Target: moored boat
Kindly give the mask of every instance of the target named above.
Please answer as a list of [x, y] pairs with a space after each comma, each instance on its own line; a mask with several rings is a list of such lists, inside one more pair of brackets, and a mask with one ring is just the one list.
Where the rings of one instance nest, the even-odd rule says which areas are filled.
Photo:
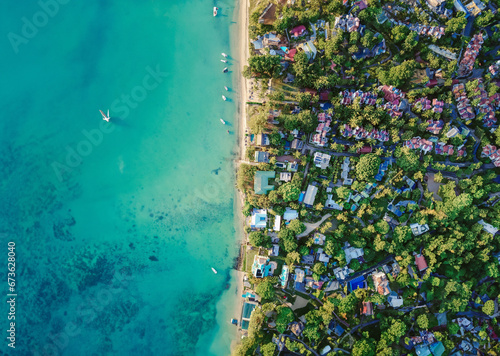
[[214, 17], [217, 16], [218, 10], [217, 6], [216, 8], [215, 6], [213, 9], [213, 15]]
[[223, 95], [222, 94], [222, 99], [225, 101], [228, 99]]
[[238, 324], [238, 320], [233, 318], [232, 320], [231, 318], [231, 324], [237, 325]]
[[225, 90], [228, 91], [229, 90], [227, 86], [224, 86]]
[[217, 274], [218, 273], [216, 269], [212, 267], [213, 268], [211, 268], [214, 274]]
[[224, 73], [228, 72], [228, 68], [226, 67], [225, 67], [222, 72]]
[[110, 121], [109, 110], [107, 111], [107, 115], [101, 110], [99, 110], [102, 116], [103, 116], [103, 120], [106, 120], [104, 121], [108, 122]]
[[227, 54], [223, 53], [221, 53], [221, 55], [227, 58], [229, 56]]
[[226, 63], [227, 63], [227, 60], [221, 59], [221, 62]]
[[221, 123], [225, 125], [226, 125], [226, 123], [221, 117], [220, 119]]

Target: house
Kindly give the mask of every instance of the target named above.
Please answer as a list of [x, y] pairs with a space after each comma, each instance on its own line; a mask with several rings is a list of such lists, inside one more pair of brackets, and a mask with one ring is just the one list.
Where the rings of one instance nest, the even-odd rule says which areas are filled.
[[300, 321], [298, 322], [293, 322], [290, 326], [290, 330], [298, 337], [300, 337], [305, 327], [303, 323]]
[[330, 258], [330, 256], [324, 253], [322, 248], [319, 248], [317, 253], [316, 256], [318, 261], [326, 264], [327, 263], [329, 262]]
[[374, 287], [377, 292], [381, 295], [388, 295], [391, 291], [389, 287], [389, 282], [385, 273], [383, 272], [376, 272], [372, 274], [372, 278], [374, 282]]
[[315, 259], [314, 255], [310, 254], [307, 255], [303, 256], [302, 255], [301, 262], [302, 264], [313, 265], [315, 260]]
[[260, 151], [256, 151], [255, 154], [255, 162], [262, 163], [269, 163], [269, 154], [268, 152]]
[[305, 273], [302, 269], [296, 268], [295, 271], [295, 282], [303, 283], [305, 277]]
[[261, 133], [256, 135], [256, 144], [259, 146], [268, 146], [270, 145], [270, 141], [268, 135], [266, 134]]
[[258, 20], [259, 25], [260, 24], [269, 25], [273, 25], [276, 19], [276, 6], [274, 3], [270, 3], [264, 10], [260, 16]]
[[281, 223], [282, 217], [280, 215], [276, 215], [275, 217], [275, 221], [273, 229], [274, 231], [279, 232], [281, 227]]
[[477, 223], [483, 226], [483, 230], [493, 235], [494, 236], [498, 233], [499, 229], [496, 228], [492, 225], [488, 223], [487, 223], [482, 219]]
[[420, 254], [416, 254], [415, 258], [415, 262], [417, 266], [417, 269], [421, 272], [428, 268], [426, 261], [424, 256]]
[[315, 166], [322, 169], [326, 169], [328, 167], [331, 157], [330, 155], [323, 153], [319, 152], [315, 152], [314, 157], [314, 162]]
[[459, 131], [456, 127], [451, 127], [449, 131], [446, 133], [446, 137], [448, 138], [452, 138], [458, 135]]
[[304, 271], [298, 268], [295, 269], [294, 282], [294, 287], [297, 291], [306, 292], [305, 289], [305, 282], [304, 284], [305, 273]]
[[349, 290], [352, 292], [357, 289], [366, 289], [367, 287], [367, 283], [363, 275], [360, 276], [355, 278], [349, 281], [348, 286]]
[[416, 346], [415, 347], [415, 351], [417, 355], [418, 356], [440, 356], [445, 352], [445, 348], [442, 342], [438, 341], [431, 344], [430, 345], [426, 343], [420, 344]]
[[265, 229], [267, 226], [267, 210], [265, 209], [256, 209], [254, 208], [252, 212], [251, 219], [251, 228], [261, 229]]
[[274, 257], [279, 255], [279, 245], [277, 244], [273, 244], [268, 250], [269, 256]]
[[364, 251], [363, 248], [356, 248], [351, 246], [346, 243], [347, 245], [344, 249], [345, 254], [346, 264], [349, 264], [352, 259], [359, 259], [364, 255]]
[[291, 142], [291, 149], [299, 150], [303, 150], [302, 149], [304, 145], [304, 143], [303, 141], [296, 138]]
[[324, 290], [325, 293], [332, 292], [336, 290], [340, 289], [340, 283], [338, 281], [334, 280], [335, 281], [330, 281], [326, 288]]
[[254, 261], [252, 267], [252, 273], [254, 277], [259, 278], [263, 278], [271, 275], [272, 270], [272, 266], [268, 257], [257, 255], [254, 256]]
[[287, 265], [283, 265], [282, 271], [279, 277], [280, 283], [282, 287], [282, 288], [286, 288], [287, 282], [288, 282], [289, 272], [289, 268]]
[[387, 210], [391, 212], [397, 216], [398, 217], [400, 217], [404, 214], [398, 208], [391, 203], [389, 204], [388, 205]]
[[411, 224], [410, 227], [412, 231], [413, 235], [418, 236], [430, 230], [428, 224], [421, 225], [416, 223], [413, 224]]
[[290, 172], [281, 172], [280, 175], [280, 181], [288, 182], [291, 181], [292, 177], [292, 173]]
[[258, 171], [255, 173], [254, 180], [254, 188], [255, 194], [261, 195], [263, 194], [267, 194], [267, 192], [272, 190], [274, 189], [274, 185], [269, 184], [269, 179], [274, 179], [275, 177], [275, 172], [273, 171]]
[[396, 308], [398, 308], [403, 305], [403, 297], [399, 296], [396, 292], [392, 291], [391, 292], [387, 298], [387, 301], [391, 307]]
[[435, 53], [444, 57], [447, 59], [452, 60], [458, 60], [458, 58], [456, 54], [446, 49], [443, 49], [433, 44], [432, 44], [428, 46], [429, 49]]
[[298, 171], [299, 163], [297, 162], [289, 162], [288, 165], [287, 170], [291, 172], [296, 172]]
[[299, 215], [297, 211], [298, 210], [294, 210], [288, 207], [287, 207], [284, 213], [283, 218], [286, 221], [284, 222], [288, 222], [292, 220], [298, 219]]
[[350, 171], [350, 166], [349, 168], [350, 162], [349, 156], [348, 158], [347, 156], [344, 160], [342, 165], [341, 166], [342, 169], [341, 178], [343, 181], [343, 185], [352, 185], [353, 181], [353, 179], [348, 177], [348, 175]]
[[343, 205], [341, 205], [337, 203], [333, 200], [333, 195], [328, 193], [327, 198], [325, 205], [325, 208], [328, 209], [333, 209], [341, 211], [343, 211]]
[[333, 272], [337, 280], [345, 280], [350, 273], [352, 273], [352, 271], [348, 266], [344, 266], [343, 268], [338, 267], [333, 270]]
[[324, 244], [326, 237], [326, 236], [320, 233], [315, 233], [313, 237], [313, 243], [317, 245], [324, 245]]
[[290, 32], [292, 35], [292, 37], [296, 39], [297, 38], [305, 34], [306, 30], [305, 26], [303, 24], [292, 29]]
[[484, 42], [483, 34], [480, 33], [473, 36], [473, 37], [467, 46], [464, 54], [463, 55], [458, 68], [458, 77], [464, 77], [470, 75], [472, 72], [475, 61], [480, 51], [481, 47]]
[[308, 59], [310, 60], [314, 60], [316, 56], [317, 52], [317, 50], [312, 41], [308, 41], [304, 43], [298, 45], [297, 48], [301, 49], [305, 52]]
[[305, 206], [311, 208], [314, 204], [315, 198], [318, 191], [318, 187], [310, 184], [307, 189], [303, 202]]
[[362, 307], [361, 312], [363, 315], [370, 316], [374, 314], [373, 311], [373, 306], [372, 302], [368, 301], [369, 302], [364, 302], [362, 303]]
[[358, 155], [359, 154], [370, 153], [372, 152], [372, 147], [370, 146], [366, 146], [362, 147], [363, 148], [357, 150]]

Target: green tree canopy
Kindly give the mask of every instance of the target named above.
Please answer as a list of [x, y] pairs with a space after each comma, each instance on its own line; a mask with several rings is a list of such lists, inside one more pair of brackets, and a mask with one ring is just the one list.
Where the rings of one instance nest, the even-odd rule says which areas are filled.
[[362, 339], [355, 342], [352, 351], [352, 355], [355, 356], [375, 356], [375, 343], [373, 339], [368, 340], [366, 339]]
[[487, 301], [486, 301], [482, 308], [483, 313], [484, 313], [491, 316], [492, 315], [494, 314], [495, 306], [495, 305], [493, 300], [489, 300]]
[[249, 67], [253, 73], [259, 73], [266, 77], [270, 77], [277, 78], [281, 70], [280, 60], [279, 56], [274, 56], [267, 54], [265, 55], [257, 55], [249, 57]]
[[249, 240], [252, 245], [256, 247], [261, 247], [259, 246], [265, 247], [269, 247], [271, 244], [271, 239], [268, 235], [263, 233], [260, 231], [254, 231], [249, 234]]
[[429, 321], [427, 315], [423, 314], [417, 317], [417, 325], [418, 325], [420, 329], [424, 329], [426, 330], [429, 326]]
[[267, 125], [267, 123], [268, 116], [265, 112], [261, 112], [250, 117], [249, 124], [250, 131], [255, 134], [263, 133], [265, 129]]
[[273, 299], [275, 295], [275, 291], [273, 285], [268, 281], [264, 281], [260, 283], [259, 283], [256, 288], [256, 292], [262, 299], [269, 300]]
[[295, 318], [293, 311], [288, 307], [281, 306], [277, 308], [278, 313], [276, 321], [276, 326], [277, 330], [281, 333], [285, 332], [287, 328], [289, 323], [293, 322]]
[[364, 154], [360, 159], [356, 166], [356, 177], [359, 179], [357, 180], [366, 181], [373, 178], [377, 172], [381, 162], [381, 159], [377, 155], [373, 154]]

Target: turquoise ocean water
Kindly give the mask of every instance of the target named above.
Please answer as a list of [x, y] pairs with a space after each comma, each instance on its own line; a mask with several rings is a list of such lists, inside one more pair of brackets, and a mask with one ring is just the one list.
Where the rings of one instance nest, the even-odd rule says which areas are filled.
[[[80, 1], [59, 0], [43, 10], [40, 2], [7, 2], [2, 8], [2, 69], [0, 137], [0, 239], [7, 257], [7, 241], [16, 242], [16, 355], [227, 355], [236, 330], [228, 322], [233, 315], [235, 286], [231, 270], [237, 251], [237, 223], [234, 212], [235, 193], [233, 160], [236, 153], [236, 128], [237, 90], [225, 92], [224, 85], [235, 89], [237, 60], [231, 60], [230, 74], [222, 74], [221, 51], [237, 56], [234, 43], [238, 29], [235, 0], [218, 1], [222, 16], [212, 17], [213, 1], [138, 0]], [[98, 109], [109, 110], [113, 122], [105, 126]], [[0, 353], [13, 354], [3, 334]], [[7, 307], [4, 303], [1, 327], [7, 328]], [[221, 117], [229, 122], [228, 128], [219, 123]], [[222, 102], [221, 94], [226, 94], [230, 101]], [[0, 293], [8, 294], [6, 283]], [[36, 27], [25, 25], [26, 19]]]

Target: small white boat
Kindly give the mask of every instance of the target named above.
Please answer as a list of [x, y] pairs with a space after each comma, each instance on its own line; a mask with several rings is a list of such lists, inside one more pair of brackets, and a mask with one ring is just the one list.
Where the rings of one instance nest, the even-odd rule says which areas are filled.
[[218, 273], [216, 269], [212, 267], [213, 268], [211, 268], [214, 274], [217, 274]]
[[227, 63], [227, 60], [221, 59], [221, 62], [226, 63]]
[[225, 90], [228, 91], [229, 90], [227, 86], [224, 86]]
[[223, 95], [222, 94], [222, 99], [225, 101], [228, 99]]
[[102, 116], [103, 116], [103, 120], [106, 120], [104, 121], [108, 122], [110, 121], [109, 110], [107, 111], [107, 115], [101, 110], [99, 110]]
[[223, 53], [221, 53], [221, 55], [227, 58], [229, 56], [227, 54]]
[[224, 125], [226, 125], [226, 123], [221, 117], [220, 119], [221, 123]]
[[226, 67], [225, 67], [222, 72], [224, 73], [228, 72], [228, 68]]
[[217, 16], [218, 10], [217, 6], [216, 8], [215, 6], [213, 9], [213, 15], [214, 17]]

